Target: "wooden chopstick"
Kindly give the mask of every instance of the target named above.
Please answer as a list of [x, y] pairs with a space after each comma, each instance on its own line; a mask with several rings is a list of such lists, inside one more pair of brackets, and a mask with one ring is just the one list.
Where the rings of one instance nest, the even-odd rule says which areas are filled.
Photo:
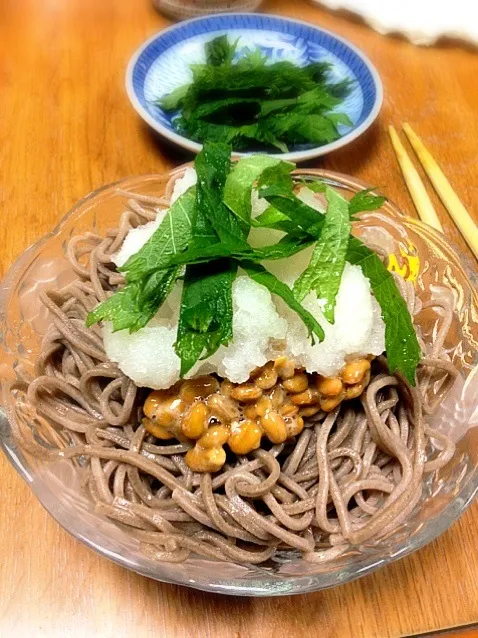
[[432, 156], [412, 129], [409, 124], [405, 123], [403, 129], [407, 136], [421, 164], [428, 176], [440, 198], [466, 241], [478, 260], [478, 227], [458, 197], [440, 168]]
[[405, 180], [407, 186], [421, 220], [443, 233], [443, 229], [434, 207], [419, 175], [402, 144], [394, 127], [390, 125], [389, 130], [390, 138]]

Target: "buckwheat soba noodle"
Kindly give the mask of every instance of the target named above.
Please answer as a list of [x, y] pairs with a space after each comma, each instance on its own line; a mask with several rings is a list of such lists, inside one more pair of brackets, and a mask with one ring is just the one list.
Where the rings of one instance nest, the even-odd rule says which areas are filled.
[[[149, 390], [139, 387], [106, 356], [101, 326], [85, 327], [86, 314], [125, 283], [112, 260], [130, 230], [155, 219], [157, 211], [168, 206], [177, 173], [168, 185], [164, 199], [124, 193], [127, 206], [117, 229], [108, 231], [104, 237], [90, 232], [70, 239], [66, 256], [79, 279], [59, 290], [51, 290], [40, 295], [51, 316], [51, 325], [42, 343], [33, 378], [24, 381], [25, 396], [38, 415], [60, 432], [68, 433], [73, 444], [50, 451], [31, 442], [36, 452], [50, 458], [80, 457], [84, 461], [85, 487], [99, 513], [119, 523], [142, 541], [145, 553], [161, 561], [181, 562], [194, 554], [214, 559], [255, 564], [265, 563], [279, 550], [298, 550], [306, 561], [319, 562], [334, 559], [351, 546], [381, 538], [391, 532], [408, 517], [420, 499], [425, 475], [445, 465], [455, 453], [452, 441], [427, 426], [425, 419], [439, 404], [458, 373], [443, 352], [443, 344], [450, 326], [453, 308], [447, 300], [430, 301], [441, 321], [433, 345], [419, 365], [417, 387], [412, 387], [402, 375], [389, 373], [385, 356], [374, 357], [369, 366], [369, 378], [355, 398], [341, 402], [331, 410], [299, 408], [303, 425], [296, 435], [279, 444], [264, 438], [260, 446], [246, 454], [228, 452], [223, 465], [216, 471], [193, 471], [185, 458], [194, 445], [194, 440], [159, 439], [144, 418]], [[399, 286], [413, 317], [422, 308], [411, 284], [400, 279]], [[260, 391], [270, 396], [291, 375], [274, 375], [274, 385]], [[239, 399], [233, 406], [245, 419], [252, 410]], [[209, 381], [223, 388], [225, 381], [212, 374]], [[281, 390], [281, 400], [288, 401], [291, 392]], [[231, 387], [223, 396], [231, 401]], [[440, 443], [434, 448], [431, 439]]]

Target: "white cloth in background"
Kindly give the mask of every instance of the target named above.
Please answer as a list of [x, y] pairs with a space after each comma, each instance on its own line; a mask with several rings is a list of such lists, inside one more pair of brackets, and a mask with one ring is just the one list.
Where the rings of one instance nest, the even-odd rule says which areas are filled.
[[442, 36], [452, 37], [478, 44], [478, 0], [455, 0], [451, 3], [447, 0], [314, 0], [314, 2], [335, 10], [341, 9], [350, 11], [361, 17], [373, 28], [381, 34], [400, 33], [404, 35], [413, 43], [419, 45], [430, 45]]

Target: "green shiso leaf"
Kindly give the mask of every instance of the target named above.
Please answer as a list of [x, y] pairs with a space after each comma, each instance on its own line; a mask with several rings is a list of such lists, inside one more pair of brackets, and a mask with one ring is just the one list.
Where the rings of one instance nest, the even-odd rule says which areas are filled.
[[322, 231], [314, 249], [309, 265], [294, 284], [294, 294], [300, 302], [307, 294], [313, 290], [319, 299], [323, 300], [323, 314], [330, 323], [334, 323], [334, 314], [335, 302], [344, 269], [351, 228], [349, 212], [349, 203], [344, 198], [331, 188], [327, 187], [325, 193], [328, 204]]

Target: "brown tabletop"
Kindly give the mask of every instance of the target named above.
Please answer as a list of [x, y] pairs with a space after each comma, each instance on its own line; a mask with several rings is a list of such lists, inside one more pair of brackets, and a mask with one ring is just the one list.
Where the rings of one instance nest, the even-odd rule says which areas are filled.
[[[100, 638], [186, 637], [311, 636], [347, 638], [399, 636], [478, 621], [478, 502], [447, 533], [419, 552], [354, 583], [314, 594], [278, 599], [242, 599], [213, 595], [155, 582], [131, 573], [100, 557], [70, 537], [45, 512], [2, 455], [0, 459], [0, 636]], [[0, 276], [26, 247], [49, 230], [77, 199], [99, 186], [133, 174], [161, 172], [190, 158], [163, 144], [135, 114], [124, 92], [124, 74], [128, 59], [139, 44], [169, 23], [152, 8], [151, 0], [1, 0], [0, 5], [0, 207], [3, 229], [0, 256]], [[384, 38], [348, 16], [331, 14], [301, 0], [269, 0], [262, 9], [302, 19], [330, 28], [360, 46], [375, 63], [384, 81], [385, 103], [378, 122], [354, 144], [312, 164], [352, 174], [380, 187], [407, 212], [414, 213], [387, 136], [387, 125], [409, 121], [428, 145], [464, 202], [477, 220], [478, 173], [476, 155], [478, 144], [478, 52], [449, 41], [429, 49], [417, 48], [399, 38]], [[469, 251], [445, 212], [440, 215], [447, 235], [472, 259]]]

